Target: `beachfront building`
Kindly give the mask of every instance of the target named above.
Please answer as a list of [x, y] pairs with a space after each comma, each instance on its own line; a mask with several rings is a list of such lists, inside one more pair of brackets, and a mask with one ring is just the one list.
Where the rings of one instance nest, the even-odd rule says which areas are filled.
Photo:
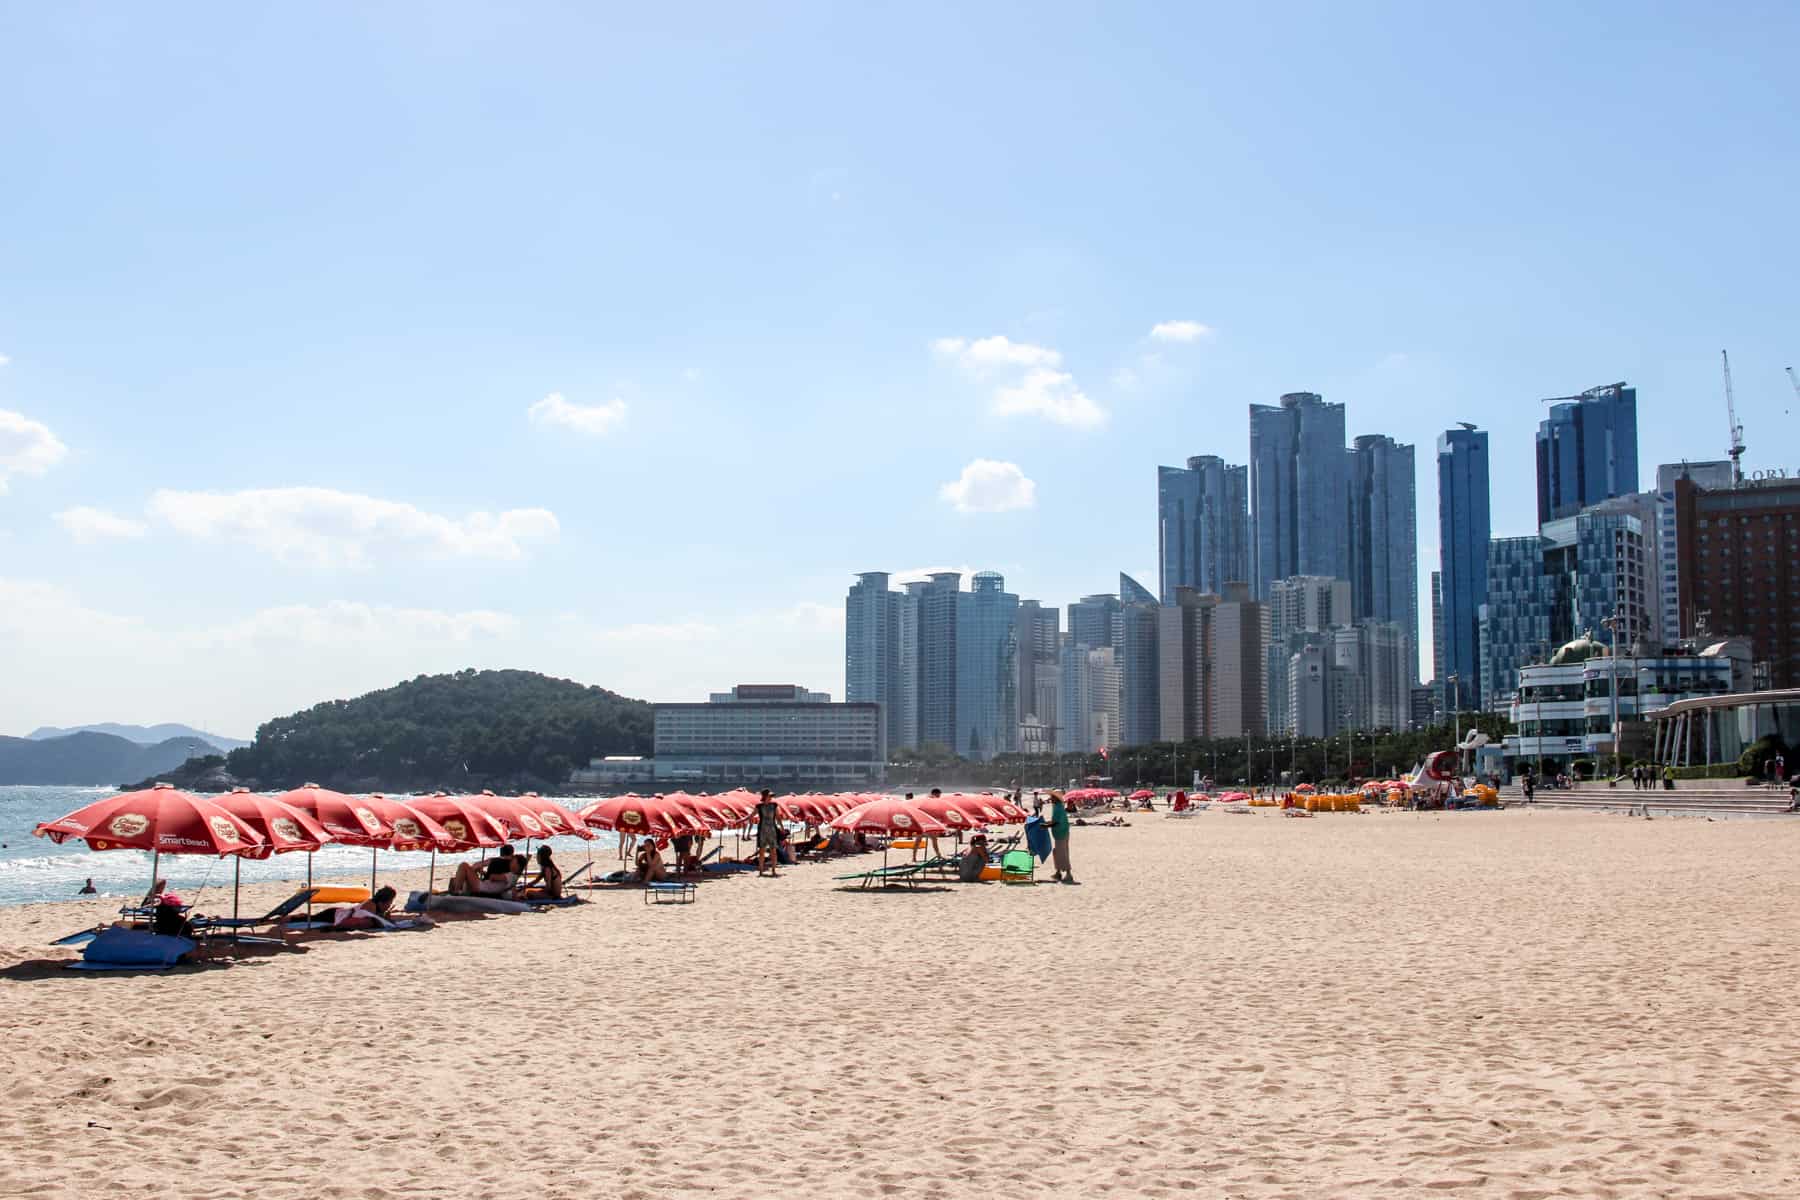
[[1159, 591], [1162, 604], [1174, 604], [1175, 588], [1185, 587], [1218, 594], [1226, 582], [1249, 579], [1248, 468], [1229, 464], [1215, 455], [1188, 457], [1186, 467], [1158, 467]]
[[730, 786], [776, 785], [836, 788], [879, 783], [886, 761], [885, 722], [878, 702], [832, 703], [829, 695], [794, 685], [745, 685], [712, 695], [707, 703], [659, 703], [654, 705], [654, 775], [657, 783]]
[[920, 622], [922, 594], [927, 585], [925, 581], [913, 581], [907, 583], [896, 599], [895, 615], [898, 681], [896, 687], [897, 703], [900, 711], [897, 740], [890, 742], [890, 749], [903, 748], [916, 749], [921, 742], [920, 681]]
[[1483, 606], [1478, 645], [1482, 654], [1480, 707], [1495, 710], [1517, 686], [1517, 673], [1522, 664], [1540, 662], [1549, 649], [1570, 641], [1583, 631], [1601, 631], [1596, 635], [1624, 651], [1639, 643], [1651, 644], [1651, 593], [1645, 553], [1646, 529], [1639, 517], [1602, 504], [1545, 524], [1535, 537], [1493, 539], [1489, 547], [1489, 602]]
[[1688, 478], [1675, 481], [1681, 629], [1684, 636], [1704, 640], [1720, 636], [1740, 636], [1751, 642], [1761, 687], [1782, 689], [1800, 686], [1800, 479], [1773, 475], [1730, 487], [1707, 489]]
[[845, 697], [851, 703], [877, 703], [882, 707], [887, 743], [891, 746], [905, 745], [901, 696], [899, 621], [900, 594], [890, 590], [887, 572], [866, 572], [849, 589], [845, 604]]
[[1093, 594], [1067, 605], [1067, 622], [1069, 638], [1072, 644], [1093, 649], [1114, 646], [1117, 635], [1117, 621], [1121, 605], [1119, 597], [1113, 594]]
[[1705, 490], [1729, 489], [1735, 480], [1732, 464], [1726, 459], [1661, 465], [1657, 467], [1655, 498], [1656, 583], [1658, 619], [1657, 626], [1662, 640], [1674, 640], [1684, 636], [1681, 618], [1678, 529], [1675, 490], [1677, 480], [1688, 479], [1695, 487]]
[[1158, 609], [1157, 647], [1159, 658], [1158, 740], [1171, 741], [1198, 738], [1234, 737], [1263, 729], [1261, 629], [1263, 623], [1262, 606], [1251, 599], [1247, 583], [1227, 583], [1223, 596], [1187, 588], [1177, 588], [1175, 603]]
[[1141, 745], [1157, 741], [1160, 725], [1160, 660], [1158, 636], [1161, 607], [1157, 603], [1125, 603], [1120, 610], [1119, 637], [1116, 648], [1118, 669], [1120, 735], [1121, 745]]
[[1111, 646], [1094, 648], [1069, 642], [1063, 646], [1059, 668], [1059, 698], [1056, 748], [1058, 753], [1087, 753], [1119, 745], [1119, 689], [1114, 652]]
[[[1053, 752], [1059, 693], [1058, 677], [1061, 646], [1060, 611], [1054, 607], [1045, 607], [1036, 600], [1020, 600], [1015, 615], [1017, 721], [1021, 732], [1016, 741], [1019, 753]], [[1048, 741], [1040, 751], [1027, 748]]]
[[1488, 561], [1490, 535], [1488, 434], [1467, 424], [1440, 434], [1437, 444], [1439, 499], [1440, 570], [1434, 589], [1434, 679], [1443, 712], [1478, 703], [1482, 693], [1481, 660], [1479, 655], [1481, 608], [1489, 599]]
[[[1764, 737], [1778, 737], [1790, 748], [1800, 744], [1800, 688], [1679, 699], [1651, 715], [1651, 753], [1655, 761], [1680, 767], [1729, 765], [1738, 761], [1743, 752]], [[1795, 770], [1790, 760], [1788, 771]]]
[[1638, 491], [1636, 390], [1621, 382], [1590, 389], [1574, 396], [1552, 400], [1548, 416], [1540, 423], [1536, 437], [1538, 520], [1540, 526], [1553, 520], [1568, 517], [1602, 501]]
[[1291, 657], [1313, 643], [1324, 645], [1323, 635], [1335, 626], [1351, 624], [1353, 617], [1351, 581], [1324, 576], [1295, 576], [1273, 582], [1265, 609], [1269, 626], [1264, 657], [1264, 674], [1266, 681], [1267, 729], [1293, 731], [1297, 718], [1291, 707]]
[[952, 752], [957, 746], [957, 667], [958, 601], [961, 583], [960, 572], [932, 573], [916, 592], [918, 609], [917, 622], [918, 641], [916, 665], [919, 744], [934, 743]]
[[971, 591], [958, 593], [955, 634], [955, 741], [950, 746], [961, 755], [981, 762], [1012, 751], [1017, 733], [1017, 649], [1015, 623], [1019, 597], [1004, 590], [1004, 579], [998, 572], [984, 571], [973, 575]]
[[1545, 662], [1526, 664], [1518, 669], [1518, 684], [1507, 710], [1514, 731], [1504, 739], [1504, 758], [1514, 773], [1524, 768], [1555, 773], [1566, 770], [1575, 759], [1610, 758], [1614, 752], [1615, 713], [1622, 734], [1621, 759], [1626, 762], [1655, 755], [1653, 732], [1645, 720], [1681, 701], [1726, 696], [1748, 676], [1749, 648], [1745, 643], [1723, 642], [1702, 650], [1670, 648], [1639, 656], [1613, 656], [1606, 645], [1585, 634], [1563, 645]]
[[1353, 619], [1399, 623], [1416, 658], [1409, 670], [1410, 682], [1418, 679], [1416, 656], [1419, 635], [1415, 448], [1384, 435], [1361, 435], [1355, 439], [1349, 461], [1349, 575], [1353, 590]]
[[1299, 392], [1282, 395], [1278, 405], [1249, 405], [1250, 436], [1251, 572], [1255, 599], [1266, 601], [1276, 580], [1302, 574], [1350, 578], [1347, 464], [1344, 405], [1325, 403], [1317, 393]]
[[1334, 733], [1347, 729], [1360, 732], [1379, 730], [1404, 731], [1410, 727], [1412, 674], [1415, 658], [1407, 630], [1400, 622], [1367, 620], [1331, 630]]

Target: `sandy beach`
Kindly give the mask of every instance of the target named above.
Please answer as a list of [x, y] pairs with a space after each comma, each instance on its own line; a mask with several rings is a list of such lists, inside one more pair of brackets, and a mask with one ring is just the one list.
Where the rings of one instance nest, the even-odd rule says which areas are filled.
[[[1800, 1092], [1795, 1073], [1800, 822], [1654, 819], [1514, 810], [1496, 814], [1134, 817], [1131, 829], [1078, 829], [1074, 862], [1084, 887], [945, 886], [912, 894], [842, 892], [831, 877], [866, 860], [705, 883], [694, 907], [647, 908], [635, 892], [599, 892], [579, 910], [457, 922], [423, 933], [352, 936], [166, 976], [94, 977], [45, 965], [48, 942], [117, 903], [0, 909], [0, 1014], [8, 1107], [0, 1123], [0, 1195], [60, 1197], [381, 1197], [1196, 1195], [1235, 1196], [1800, 1196]], [[245, 909], [261, 912], [285, 887], [247, 893]]]

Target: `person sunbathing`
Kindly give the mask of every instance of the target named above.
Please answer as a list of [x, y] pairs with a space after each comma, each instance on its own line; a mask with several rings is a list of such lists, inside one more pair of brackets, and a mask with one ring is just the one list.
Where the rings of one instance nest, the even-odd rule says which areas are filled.
[[481, 865], [465, 862], [458, 865], [447, 885], [450, 894], [502, 898], [509, 897], [519, 882], [515, 859], [509, 846], [504, 846], [501, 854]]
[[667, 873], [659, 849], [653, 839], [645, 838], [637, 853], [636, 862], [638, 883], [645, 885], [667, 881]]
[[389, 916], [396, 897], [396, 890], [390, 886], [383, 886], [369, 898], [350, 908], [339, 909], [335, 914], [333, 928], [339, 930], [350, 930], [392, 927]]
[[958, 867], [958, 877], [961, 882], [980, 882], [982, 872], [988, 867], [988, 848], [984, 835], [978, 834], [971, 839], [968, 847], [960, 857]]

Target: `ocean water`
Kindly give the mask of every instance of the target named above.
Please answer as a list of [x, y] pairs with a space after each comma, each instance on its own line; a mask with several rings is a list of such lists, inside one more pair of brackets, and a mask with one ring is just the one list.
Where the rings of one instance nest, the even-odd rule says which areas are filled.
[[[114, 791], [110, 788], [0, 787], [0, 905], [75, 898], [85, 879], [91, 877], [101, 895], [140, 898], [150, 883], [151, 856], [147, 851], [91, 851], [84, 842], [72, 840], [60, 846], [30, 833], [35, 825], [61, 817]], [[185, 898], [230, 891], [233, 874], [232, 860], [192, 855], [163, 855], [158, 871]], [[365, 848], [329, 845], [312, 857], [314, 878], [367, 875], [371, 852]], [[242, 862], [243, 883], [306, 879], [308, 855], [295, 853]], [[380, 872], [428, 867], [432, 857], [427, 853], [378, 852], [377, 865]], [[587, 857], [582, 843], [566, 838], [553, 843], [565, 868]], [[610, 833], [600, 833], [592, 844], [595, 857], [605, 856], [610, 871], [617, 844]], [[479, 853], [464, 856], [438, 855], [440, 877], [465, 858], [480, 858]], [[577, 808], [578, 803], [564, 800], [564, 807]]]

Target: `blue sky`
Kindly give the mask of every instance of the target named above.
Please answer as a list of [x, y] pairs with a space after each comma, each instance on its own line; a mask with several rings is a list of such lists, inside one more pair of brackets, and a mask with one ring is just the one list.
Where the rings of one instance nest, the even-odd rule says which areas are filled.
[[1456, 419], [1491, 429], [1496, 533], [1528, 533], [1533, 521], [1531, 437], [1544, 398], [1624, 378], [1639, 387], [1642, 463], [1719, 455], [1726, 441], [1717, 351], [1731, 349], [1751, 466], [1800, 466], [1785, 447], [1799, 406], [1781, 368], [1800, 359], [1793, 50], [1800, 17], [1794, 5], [1512, 5], [1486, 14], [1439, 5], [1137, 6], [505, 5], [311, 7], [10, 5], [0, 17], [0, 672], [0, 731], [95, 720], [189, 720], [235, 734], [305, 704], [460, 665], [534, 667], [655, 699], [689, 699], [742, 680], [790, 680], [842, 693], [842, 594], [855, 570], [994, 566], [1019, 593], [1061, 605], [1130, 571], [1155, 587], [1154, 467], [1203, 452], [1244, 461], [1248, 405], [1304, 388], [1349, 405], [1349, 433], [1385, 432], [1418, 445], [1422, 586], [1436, 558], [1434, 435]]

